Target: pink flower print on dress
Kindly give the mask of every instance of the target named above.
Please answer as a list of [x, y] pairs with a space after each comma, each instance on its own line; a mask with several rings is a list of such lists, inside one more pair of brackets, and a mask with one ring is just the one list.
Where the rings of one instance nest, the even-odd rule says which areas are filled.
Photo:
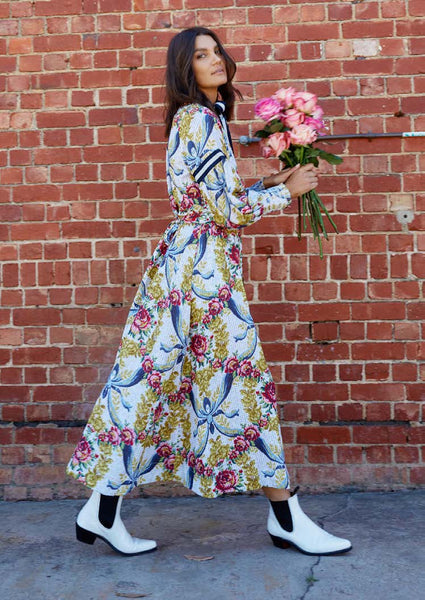
[[134, 431], [127, 427], [125, 427], [121, 432], [121, 440], [124, 444], [129, 445], [134, 445], [135, 435]]
[[161, 375], [160, 373], [156, 371], [152, 371], [148, 376], [147, 381], [148, 379], [148, 383], [153, 389], [157, 390], [160, 388], [161, 384]]
[[246, 450], [250, 447], [250, 442], [245, 438], [241, 436], [237, 436], [233, 441], [235, 448], [236, 449], [238, 453], [244, 452]]
[[143, 368], [146, 373], [150, 373], [153, 369], [154, 368], [154, 364], [152, 358], [148, 357], [146, 357], [143, 362], [142, 365]]
[[160, 456], [164, 458], [168, 457], [172, 454], [172, 450], [171, 446], [168, 443], [164, 442], [159, 445], [160, 446], [156, 449], [156, 453]]
[[164, 461], [164, 466], [167, 470], [172, 471], [174, 470], [176, 456], [173, 454], [169, 455]]
[[108, 433], [109, 441], [112, 445], [119, 445], [120, 443], [121, 438], [119, 429], [115, 426], [112, 426], [109, 431]]
[[273, 382], [270, 382], [266, 384], [265, 389], [263, 393], [263, 397], [269, 402], [273, 404], [275, 404], [277, 400], [276, 397], [276, 390], [275, 386]]
[[233, 245], [229, 256], [232, 263], [236, 265], [239, 265], [240, 259], [240, 249], [238, 246], [234, 245]]
[[201, 458], [197, 458], [195, 464], [195, 469], [198, 474], [201, 475], [204, 473], [205, 467]]
[[224, 365], [224, 369], [226, 373], [230, 373], [235, 371], [238, 369], [239, 365], [239, 361], [237, 357], [233, 356], [225, 360]]
[[215, 481], [216, 487], [220, 491], [224, 493], [233, 492], [238, 482], [238, 474], [230, 470], [224, 470], [217, 474]]
[[141, 307], [136, 314], [131, 325], [131, 332], [135, 334], [139, 333], [140, 330], [144, 330], [148, 328], [151, 322], [151, 318], [148, 311], [143, 307]]
[[192, 184], [186, 187], [186, 195], [193, 199], [201, 199], [202, 197], [201, 191], [198, 185], [196, 184]]
[[194, 203], [192, 198], [189, 196], [185, 194], [184, 194], [182, 198], [181, 203], [180, 205], [182, 210], [188, 210], [192, 207]]
[[198, 361], [202, 362], [205, 358], [205, 354], [208, 348], [208, 343], [207, 339], [203, 336], [199, 334], [195, 334], [192, 338], [190, 345], [191, 350], [196, 357]]
[[223, 309], [224, 306], [222, 300], [221, 302], [218, 298], [214, 298], [209, 301], [208, 305], [209, 313], [214, 316], [218, 315]]
[[195, 468], [196, 460], [195, 455], [193, 451], [190, 451], [187, 458], [188, 465], [193, 468], [194, 466]]
[[177, 289], [174, 289], [170, 291], [169, 296], [169, 300], [172, 305], [175, 306], [181, 305], [181, 302], [183, 295], [181, 291]]
[[255, 425], [248, 425], [244, 430], [244, 435], [246, 439], [250, 441], [254, 441], [260, 437], [260, 433], [258, 429]]
[[239, 375], [243, 377], [248, 377], [252, 374], [253, 368], [251, 362], [248, 360], [243, 360], [240, 364], [238, 370], [238, 375]]
[[78, 444], [76, 449], [74, 453], [74, 455], [76, 463], [81, 462], [86, 462], [90, 459], [92, 452], [91, 448], [88, 442], [84, 439], [82, 439]]
[[218, 293], [219, 298], [223, 301], [228, 301], [231, 297], [231, 290], [230, 288], [227, 284], [219, 288]]

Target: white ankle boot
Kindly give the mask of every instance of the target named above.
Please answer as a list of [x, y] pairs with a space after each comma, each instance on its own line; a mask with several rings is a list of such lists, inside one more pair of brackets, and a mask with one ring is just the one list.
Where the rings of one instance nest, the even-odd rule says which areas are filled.
[[351, 550], [352, 546], [349, 540], [337, 537], [328, 533], [313, 522], [303, 511], [299, 505], [298, 497], [295, 492], [287, 501], [292, 521], [292, 531], [287, 530], [282, 527], [279, 522], [271, 505], [270, 506], [267, 529], [275, 546], [282, 548], [286, 548], [292, 545], [305, 554], [312, 555], [329, 555], [342, 553]]
[[156, 549], [157, 545], [155, 541], [136, 538], [132, 537], [125, 528], [120, 516], [120, 512], [123, 496], [119, 497], [113, 524], [111, 528], [104, 527], [99, 519], [99, 508], [101, 495], [98, 491], [93, 491], [91, 496], [78, 515], [76, 523], [76, 534], [79, 541], [89, 544], [93, 544], [96, 538], [99, 537], [109, 544], [112, 548], [123, 555], [130, 556], [148, 552]]

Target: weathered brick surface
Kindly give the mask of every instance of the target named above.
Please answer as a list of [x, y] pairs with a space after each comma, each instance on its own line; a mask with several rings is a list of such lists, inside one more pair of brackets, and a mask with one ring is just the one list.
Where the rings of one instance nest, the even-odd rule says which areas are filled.
[[[252, 107], [257, 99], [285, 84], [317, 93], [333, 134], [425, 130], [425, 3], [421, 0], [398, 0], [357, 2], [330, 0], [222, 0], [212, 3], [207, 0], [57, 0], [0, 2], [0, 221], [1, 247], [0, 496], [13, 500], [83, 495], [81, 487], [65, 478], [63, 468], [111, 365], [129, 305], [142, 272], [171, 214], [166, 197], [162, 113], [164, 62], [168, 41], [179, 28], [199, 24], [215, 28], [239, 63], [237, 82], [244, 96], [231, 127], [235, 137], [256, 131]], [[244, 233], [246, 291], [279, 392], [283, 434], [293, 481], [315, 490], [337, 489], [342, 485], [368, 490], [424, 486], [425, 320], [424, 288], [425, 212], [424, 139], [345, 140], [322, 146], [345, 156], [343, 164], [335, 168], [324, 165], [319, 190], [342, 233], [325, 244], [325, 260], [319, 260], [315, 242], [295, 239], [296, 207], [260, 221]], [[243, 147], [235, 144], [241, 172], [249, 183], [277, 167], [259, 156], [257, 146]], [[409, 210], [414, 219], [403, 226], [396, 217]], [[173, 487], [158, 487], [153, 493], [181, 493]]]

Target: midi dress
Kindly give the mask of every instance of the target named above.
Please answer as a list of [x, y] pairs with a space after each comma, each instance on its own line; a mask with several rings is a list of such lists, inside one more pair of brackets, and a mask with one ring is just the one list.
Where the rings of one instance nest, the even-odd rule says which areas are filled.
[[255, 490], [263, 486], [288, 489], [289, 484], [279, 423], [275, 388], [248, 305], [242, 275], [241, 230], [267, 213], [287, 207], [291, 196], [284, 183], [265, 189], [261, 181], [245, 189], [238, 173], [225, 117], [200, 104], [190, 104], [180, 108], [175, 115], [168, 143], [166, 165], [169, 197], [174, 216], [157, 246], [131, 306], [112, 370], [96, 402], [77, 446], [66, 468], [67, 474], [104, 495], [125, 495], [136, 486], [159, 481], [177, 481], [202, 497], [215, 497], [225, 493]]

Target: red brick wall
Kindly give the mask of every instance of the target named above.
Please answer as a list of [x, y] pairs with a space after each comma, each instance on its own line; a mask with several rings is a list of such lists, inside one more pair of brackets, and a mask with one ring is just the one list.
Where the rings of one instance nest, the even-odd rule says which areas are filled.
[[[4, 499], [44, 498], [83, 494], [82, 487], [65, 477], [64, 467], [111, 365], [129, 305], [154, 244], [170, 218], [164, 176], [164, 147], [161, 100], [166, 45], [177, 29], [196, 24], [209, 25], [219, 33], [239, 63], [238, 83], [245, 96], [232, 127], [235, 137], [255, 131], [253, 102], [284, 84], [317, 93], [329, 119], [332, 133], [381, 132], [425, 130], [425, 3], [421, 0], [354, 1], [282, 0], [273, 4], [260, 0], [20, 0], [0, 3], [0, 210], [2, 290], [0, 315], [2, 326], [1, 364], [0, 487]], [[285, 215], [268, 216], [247, 231], [244, 240], [247, 289], [266, 353], [278, 385], [287, 458], [294, 482], [315, 490], [341, 489], [341, 485], [368, 490], [423, 486], [425, 480], [423, 411], [425, 368], [424, 292], [425, 258], [425, 138], [340, 141], [329, 148], [346, 158], [336, 172], [326, 166], [318, 189], [342, 231], [325, 246], [326, 258], [321, 261], [312, 242], [295, 238], [295, 207]], [[242, 174], [248, 182], [277, 166], [258, 157], [258, 147], [236, 147]], [[414, 220], [403, 227], [396, 218], [399, 210], [412, 210]]]

